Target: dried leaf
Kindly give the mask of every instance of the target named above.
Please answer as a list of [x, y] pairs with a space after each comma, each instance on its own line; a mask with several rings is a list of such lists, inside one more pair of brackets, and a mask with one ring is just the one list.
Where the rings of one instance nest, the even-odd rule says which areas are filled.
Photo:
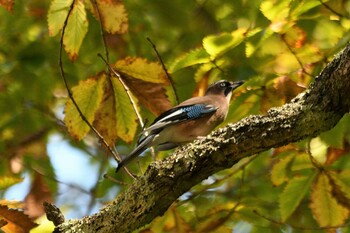
[[[102, 20], [103, 27], [105, 31], [112, 34], [116, 33], [121, 34], [126, 33], [128, 29], [128, 18], [126, 10], [124, 5], [121, 0], [97, 0], [97, 4], [99, 9]], [[94, 13], [96, 17], [97, 16], [96, 9]]]
[[109, 145], [113, 145], [115, 144], [117, 139], [116, 118], [115, 99], [113, 93], [112, 87], [108, 85], [105, 86], [107, 86], [104, 95], [104, 97], [100, 105], [98, 110], [96, 111], [94, 125], [95, 127], [98, 131], [103, 137]]
[[23, 211], [18, 209], [11, 209], [7, 206], [3, 205], [0, 205], [0, 217], [8, 223], [0, 229], [4, 231], [4, 232], [13, 233], [19, 233], [28, 232], [33, 228], [37, 226], [37, 224], [32, 221], [27, 215], [25, 215]]
[[280, 106], [288, 102], [298, 94], [305, 90], [305, 88], [295, 82], [287, 76], [281, 76], [274, 79], [272, 85], [268, 85], [264, 91], [263, 97], [261, 99], [261, 111], [265, 112], [272, 107]]
[[333, 172], [330, 173], [331, 177], [334, 182], [339, 188], [340, 190], [343, 194], [348, 200], [347, 201], [348, 205], [350, 205], [350, 170], [344, 170], [339, 173]]
[[163, 84], [154, 83], [146, 82], [142, 80], [132, 78], [127, 76], [123, 76], [125, 82], [132, 92], [143, 105], [150, 111], [154, 114], [158, 115], [171, 108], [172, 106], [166, 94], [166, 90]]
[[0, 6], [1, 6], [5, 9], [11, 13], [13, 13], [14, 1], [15, 0], [0, 0]]
[[85, 10], [84, 5], [82, 0], [76, 0], [75, 2], [74, 0], [74, 5], [72, 10], [69, 16], [65, 33], [63, 40], [63, 43], [65, 47], [65, 49], [69, 56], [70, 60], [74, 61], [77, 57], [84, 38], [87, 32], [88, 28], [88, 23]]
[[329, 179], [327, 175], [323, 173], [320, 173], [316, 181], [313, 186], [312, 190], [310, 207], [313, 213], [314, 217], [320, 226], [324, 227], [329, 226], [338, 226], [343, 224], [349, 215], [349, 209], [340, 204], [337, 200], [332, 194], [332, 187]]
[[[102, 100], [104, 87], [105, 79], [101, 78], [92, 77], [82, 81], [80, 81], [78, 85], [72, 88], [73, 96], [83, 114], [90, 123], [94, 122], [95, 114]], [[64, 120], [69, 132], [75, 139], [80, 140], [87, 134], [89, 130], [89, 126], [84, 122], [73, 104], [73, 103], [70, 99], [66, 105], [65, 112], [65, 116]]]
[[332, 164], [340, 158], [346, 155], [350, 152], [350, 144], [346, 141], [345, 140], [343, 148], [339, 149], [340, 148], [329, 147], [327, 150], [327, 156], [325, 164], [327, 165], [331, 165]]

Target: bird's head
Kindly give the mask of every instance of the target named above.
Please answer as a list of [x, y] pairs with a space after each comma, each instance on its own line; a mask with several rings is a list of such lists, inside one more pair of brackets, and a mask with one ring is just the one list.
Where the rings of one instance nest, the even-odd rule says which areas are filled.
[[230, 100], [232, 95], [232, 91], [243, 84], [245, 82], [241, 80], [233, 82], [232, 82], [225, 80], [220, 80], [210, 85], [207, 90], [205, 95], [223, 95], [227, 98], [228, 102]]

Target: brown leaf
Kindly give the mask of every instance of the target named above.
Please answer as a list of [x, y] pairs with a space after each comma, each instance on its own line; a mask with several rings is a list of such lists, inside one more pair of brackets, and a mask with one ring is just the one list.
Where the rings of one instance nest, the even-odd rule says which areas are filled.
[[0, 205], [0, 215], [3, 220], [7, 222], [7, 224], [1, 228], [2, 231], [10, 233], [27, 233], [33, 228], [39, 225], [35, 223], [21, 210], [17, 209], [10, 209], [8, 206], [4, 205]]
[[312, 188], [310, 208], [311, 208], [314, 218], [318, 222], [320, 226], [324, 227], [329, 226], [339, 226], [343, 224], [349, 215], [349, 209], [343, 206], [336, 198], [332, 192], [332, 188], [331, 181], [327, 175], [323, 173], [320, 173], [317, 178], [317, 179]]
[[303, 29], [299, 27], [294, 25], [292, 28], [292, 30], [288, 30], [286, 34], [283, 34], [283, 36], [286, 42], [290, 47], [295, 48], [297, 49], [302, 47], [305, 43], [307, 38], [307, 34], [306, 33]]
[[171, 108], [172, 106], [166, 95], [166, 89], [164, 88], [164, 84], [152, 83], [137, 79], [131, 77], [123, 74], [123, 78], [126, 84], [142, 104], [150, 111], [154, 114], [158, 115]]
[[24, 204], [25, 214], [29, 215], [30, 217], [35, 219], [36, 218], [42, 216], [44, 213], [43, 201], [50, 202], [52, 201], [52, 194], [48, 186], [45, 182], [44, 177], [40, 174], [35, 172], [35, 176], [30, 191], [27, 195], [24, 201]]
[[[94, 126], [103, 137], [109, 145], [114, 145], [117, 139], [116, 120], [115, 103], [115, 99], [112, 94], [112, 90], [111, 92], [112, 87], [110, 85], [106, 85], [106, 88], [104, 92], [104, 96], [99, 108], [96, 112], [95, 117]], [[104, 151], [108, 151], [106, 147]], [[100, 144], [103, 145], [104, 147], [104, 144]]]
[[343, 148], [340, 149], [338, 148], [329, 147], [327, 150], [327, 158], [325, 164], [326, 165], [330, 165], [334, 163], [336, 161], [343, 156], [348, 154], [350, 150], [350, 144], [346, 141], [345, 140]]
[[1, 6], [11, 13], [13, 13], [14, 1], [15, 0], [0, 0], [0, 6]]
[[[102, 19], [102, 22], [104, 30], [112, 34], [116, 33], [121, 34], [126, 33], [128, 29], [128, 18], [126, 10], [124, 5], [122, 1], [120, 0], [97, 0], [97, 4], [99, 8], [100, 15]], [[96, 17], [97, 16], [96, 11], [96, 9], [94, 13]]]
[[263, 96], [261, 100], [261, 109], [264, 113], [265, 112], [272, 107], [274, 107], [282, 105], [288, 102], [298, 94], [305, 90], [305, 88], [295, 82], [287, 76], [280, 76], [273, 80], [273, 81], [272, 85], [269, 85], [265, 88]]

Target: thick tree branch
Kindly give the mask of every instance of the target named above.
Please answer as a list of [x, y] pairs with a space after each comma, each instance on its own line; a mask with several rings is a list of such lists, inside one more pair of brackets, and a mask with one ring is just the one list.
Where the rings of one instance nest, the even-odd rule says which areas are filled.
[[124, 192], [119, 195], [114, 202], [106, 206], [97, 214], [78, 220], [69, 220], [55, 228], [59, 232], [116, 232], [130, 232], [150, 222], [156, 217], [162, 215], [176, 199], [202, 180], [219, 171], [230, 167], [243, 158], [276, 147], [301, 140], [307, 137], [313, 137], [324, 131], [331, 129], [350, 109], [350, 47], [349, 45], [330, 62], [309, 88], [295, 98], [290, 103], [278, 108], [270, 109], [266, 115], [250, 116], [216, 131], [204, 139], [197, 141], [179, 149], [171, 156], [161, 161], [157, 161], [151, 164], [143, 176], [139, 178]]

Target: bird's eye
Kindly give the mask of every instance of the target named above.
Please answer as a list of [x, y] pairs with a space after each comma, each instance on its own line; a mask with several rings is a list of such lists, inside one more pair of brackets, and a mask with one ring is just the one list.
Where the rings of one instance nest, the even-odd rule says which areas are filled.
[[224, 82], [220, 83], [221, 88], [222, 87], [225, 87], [227, 85], [225, 84], [227, 83]]

